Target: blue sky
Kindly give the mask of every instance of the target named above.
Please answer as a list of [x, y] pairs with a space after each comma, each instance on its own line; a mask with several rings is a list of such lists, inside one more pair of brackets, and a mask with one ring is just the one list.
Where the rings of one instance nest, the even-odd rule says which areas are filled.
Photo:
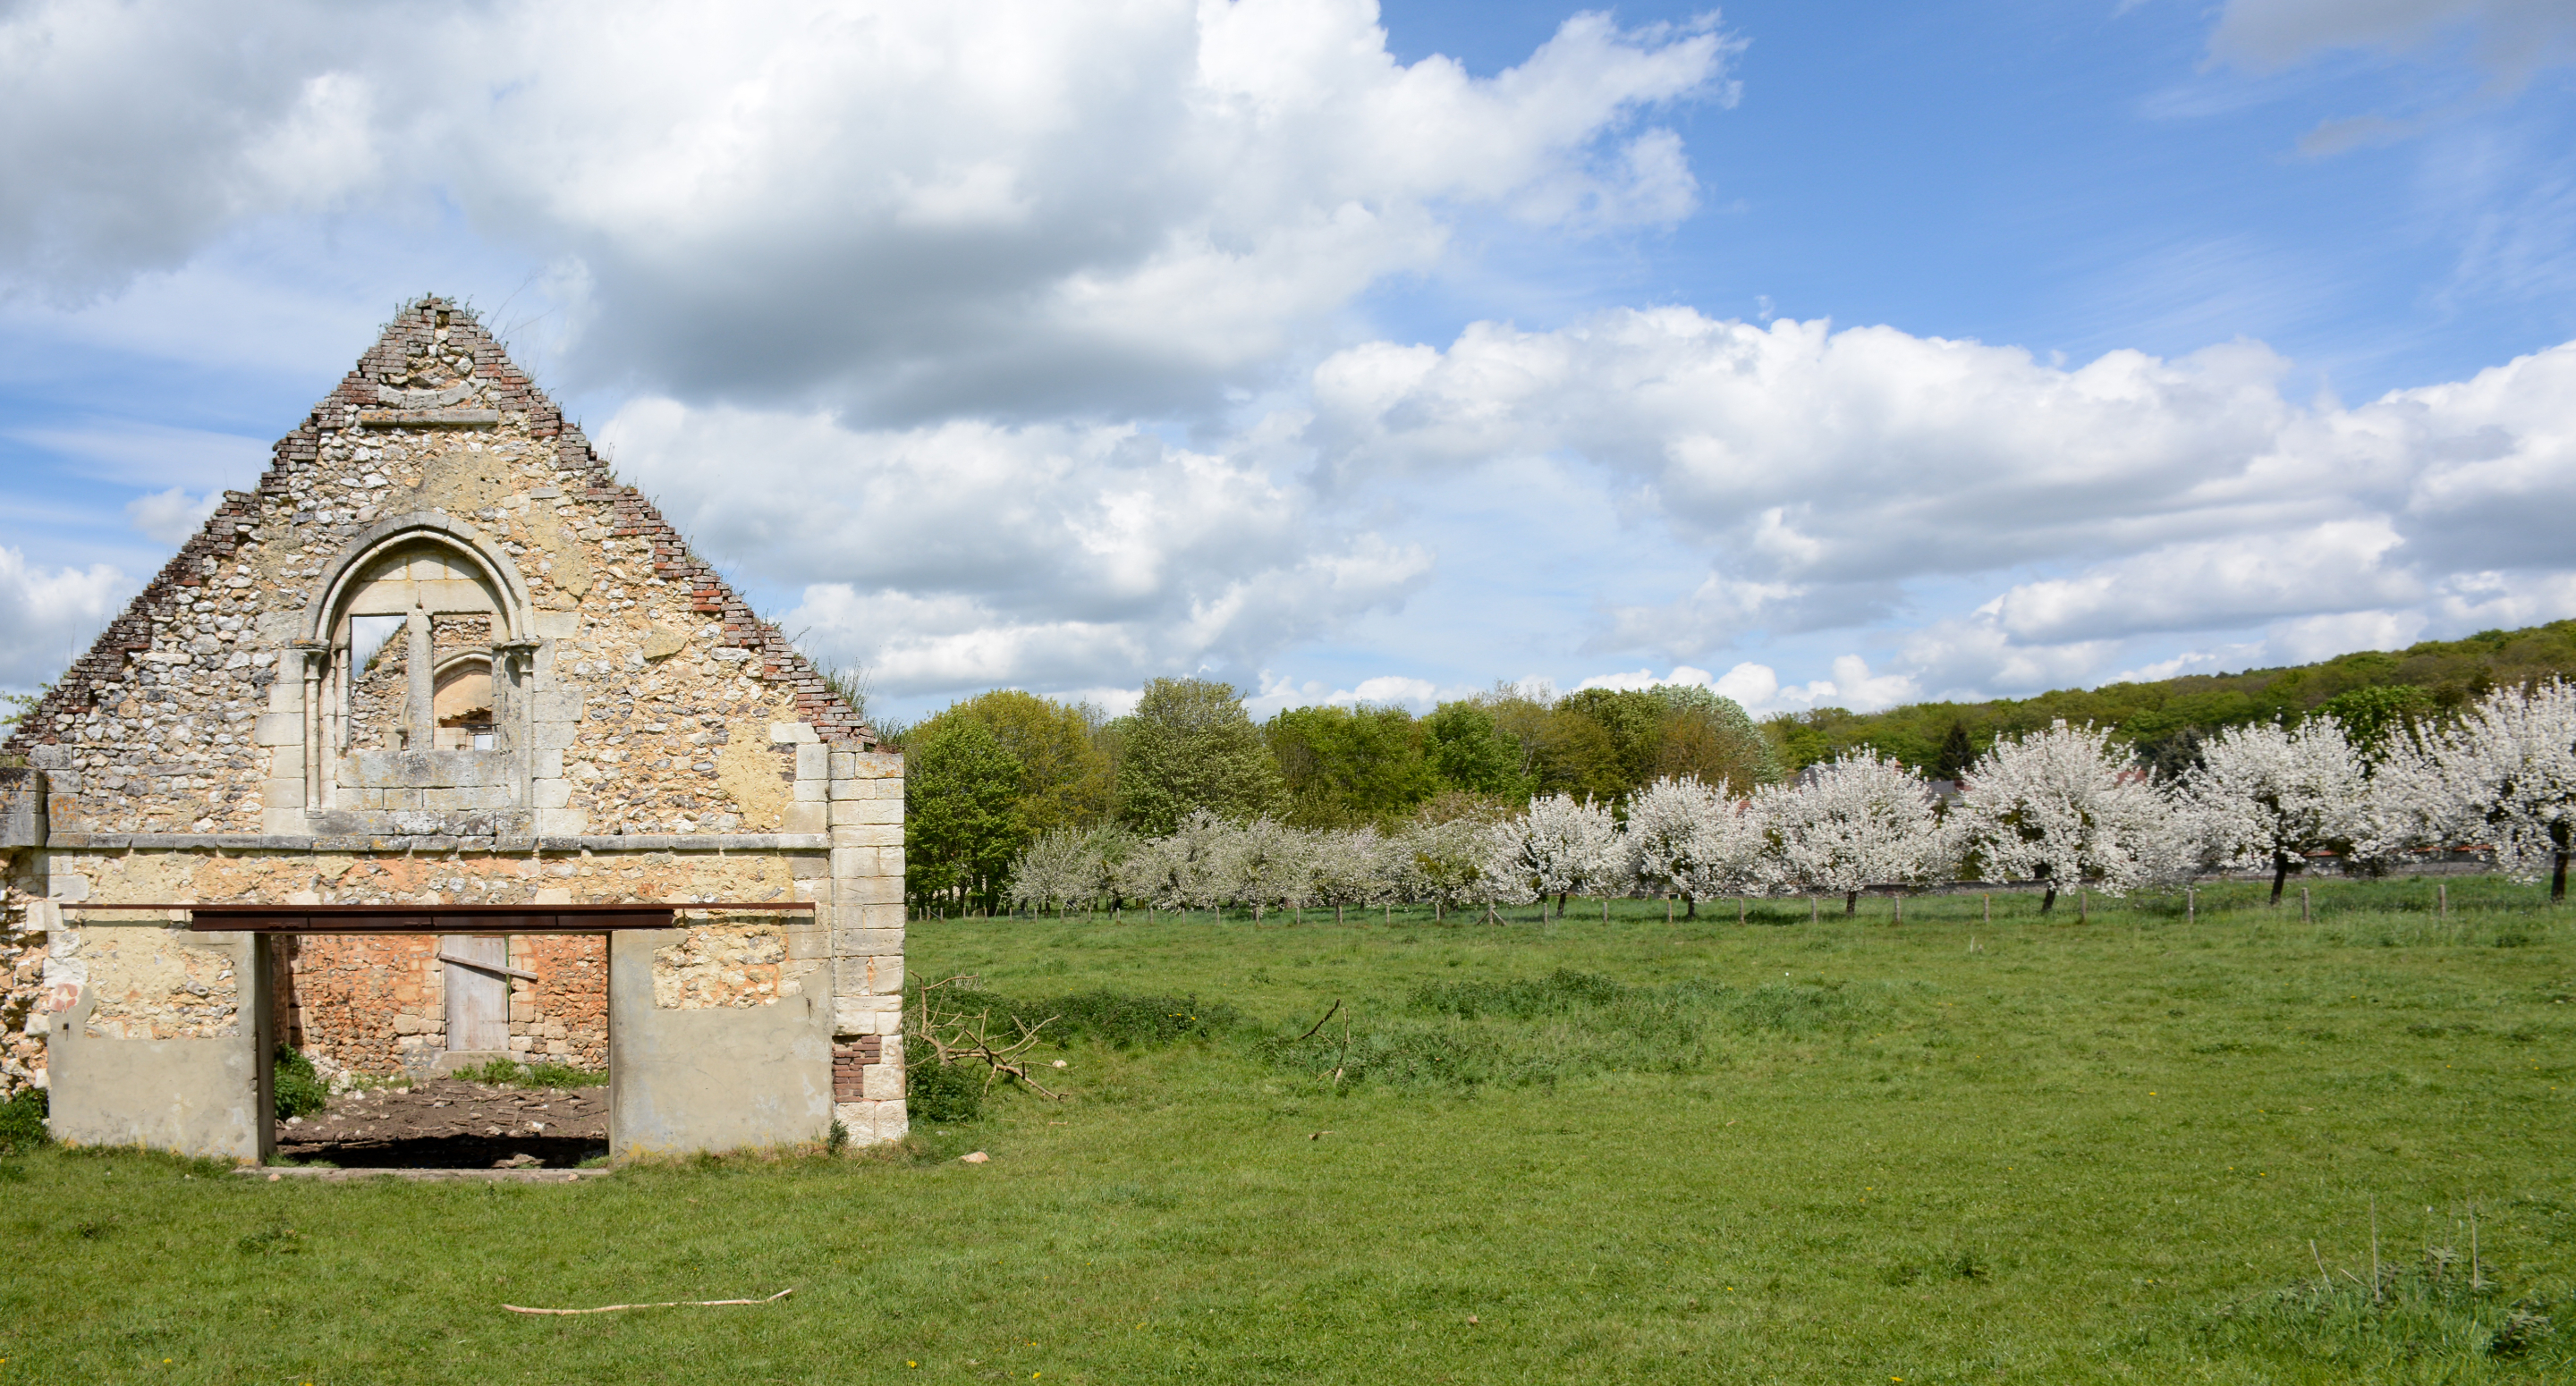
[[2576, 14], [2540, 0], [1663, 7], [1368, 5], [1329, 0], [918, 9], [764, 0], [724, 11], [664, 5], [459, 9], [432, 23], [350, 6], [16, 6], [0, 26], [0, 686], [45, 679], [156, 569], [215, 489], [243, 485], [407, 293], [466, 295], [710, 555], [822, 656], [868, 668], [882, 710], [908, 717], [998, 683], [1119, 702], [1158, 673], [1230, 677], [1270, 706], [1331, 697], [1426, 701], [1506, 679], [1710, 681], [1761, 711], [1980, 694], [2277, 662], [2576, 614], [2576, 346]]

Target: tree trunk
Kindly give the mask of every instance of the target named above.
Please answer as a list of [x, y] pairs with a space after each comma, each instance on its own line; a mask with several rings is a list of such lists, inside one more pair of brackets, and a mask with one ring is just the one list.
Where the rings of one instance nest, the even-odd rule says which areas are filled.
[[2290, 868], [2289, 856], [2285, 851], [2275, 850], [2275, 874], [2270, 897], [2270, 904], [2275, 907], [2279, 905], [2282, 897], [2287, 874]]
[[2554, 903], [2563, 902], [2566, 896], [2566, 886], [2570, 854], [2569, 850], [2561, 849], [2555, 853], [2550, 900]]
[[2056, 886], [2052, 883], [2044, 890], [2043, 903], [2041, 912], [2044, 917], [2051, 913], [2058, 893]]
[[1685, 921], [1696, 920], [1696, 914], [1697, 900], [1695, 895], [1688, 897], [1687, 908], [1684, 915]]
[[1856, 916], [1858, 890], [1847, 892], [1846, 905], [1846, 917]]
[[1674, 913], [1672, 896], [1667, 895], [1666, 899], [1667, 903], [1667, 923], [1669, 927], [1674, 921]]
[[1561, 921], [1564, 916], [1568, 897], [1567, 893], [1561, 893], [1558, 897], [1555, 918]]

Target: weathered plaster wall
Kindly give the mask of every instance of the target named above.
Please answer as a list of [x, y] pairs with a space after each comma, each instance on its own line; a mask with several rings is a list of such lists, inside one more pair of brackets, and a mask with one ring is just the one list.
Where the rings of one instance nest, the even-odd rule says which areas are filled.
[[98, 1008], [144, 969], [138, 962], [176, 949], [203, 953], [236, 978], [253, 977], [261, 945], [248, 934], [181, 934], [159, 923], [116, 927], [54, 928], [48, 971], [58, 979], [74, 976], [88, 963], [100, 963], [101, 986], [58, 982], [48, 986], [50, 1129], [56, 1139], [76, 1145], [141, 1145], [199, 1155], [250, 1161], [260, 1159], [272, 1146], [267, 1029], [240, 1012], [228, 1032], [168, 1037], [136, 1037], [100, 1023]]
[[[822, 1141], [835, 1117], [831, 1005], [822, 995], [799, 995], [761, 1006], [682, 1010], [656, 1004], [656, 955], [680, 943], [673, 931], [631, 931], [612, 936], [611, 1028], [618, 1073], [611, 1089], [610, 1137], [612, 1156], [621, 1159], [710, 1148], [771, 1147]], [[879, 1134], [872, 1129], [854, 1133], [865, 1141]]]

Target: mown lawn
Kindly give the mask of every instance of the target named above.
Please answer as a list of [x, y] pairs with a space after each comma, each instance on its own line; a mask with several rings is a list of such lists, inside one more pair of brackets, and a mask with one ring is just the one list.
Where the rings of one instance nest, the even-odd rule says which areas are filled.
[[[2277, 1382], [2566, 1380], [2576, 1367], [2575, 915], [2505, 882], [2453, 880], [2448, 920], [2416, 880], [2320, 886], [2311, 925], [2239, 884], [2201, 892], [2197, 921], [2163, 899], [2038, 920], [2031, 896], [1921, 898], [1810, 924], [1803, 902], [1667, 926], [1660, 905], [1576, 906], [1565, 923], [1273, 920], [956, 921], [913, 926], [915, 977], [976, 973], [985, 989], [1023, 1000], [1094, 991], [1177, 996], [1243, 1028], [1121, 1052], [1086, 1034], [1059, 1052], [1066, 1103], [1009, 1095], [971, 1124], [924, 1128], [906, 1153], [639, 1169], [576, 1187], [270, 1184], [145, 1155], [35, 1151], [1, 1163], [0, 1381], [1178, 1381]], [[497, 1307], [763, 1295], [796, 1287], [780, 1305], [529, 1319]], [[1339, 998], [1344, 1010], [1304, 1044], [1287, 1043]], [[2371, 1295], [2373, 1216], [2383, 1277]]]

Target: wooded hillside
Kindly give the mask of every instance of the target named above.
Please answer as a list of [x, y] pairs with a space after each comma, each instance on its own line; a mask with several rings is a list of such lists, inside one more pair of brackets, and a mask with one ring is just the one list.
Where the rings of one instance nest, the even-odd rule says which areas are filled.
[[2199, 738], [2219, 728], [2283, 717], [2294, 719], [2320, 709], [2366, 718], [2416, 710], [2436, 714], [2462, 705], [2495, 687], [2576, 674], [2576, 620], [2507, 631], [2489, 630], [2455, 641], [2420, 642], [2401, 651], [2352, 653], [2314, 664], [2051, 691], [2027, 699], [1909, 704], [1866, 715], [1831, 706], [1772, 718], [1763, 724], [1789, 768], [1800, 768], [1864, 743], [1939, 778], [1951, 778], [2000, 734], [2041, 730], [2057, 719], [2112, 728], [2161, 769], [2189, 760]]

